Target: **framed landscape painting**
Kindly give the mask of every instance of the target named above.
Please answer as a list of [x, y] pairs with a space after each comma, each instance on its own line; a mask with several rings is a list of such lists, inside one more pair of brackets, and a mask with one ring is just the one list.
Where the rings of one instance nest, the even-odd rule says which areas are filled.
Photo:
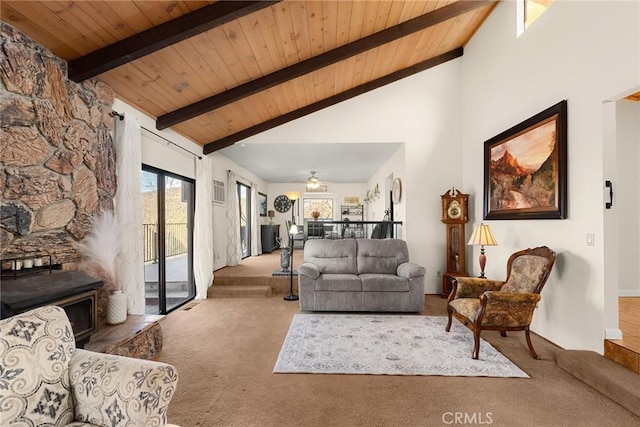
[[567, 214], [566, 209], [567, 178], [567, 101], [564, 100], [485, 142], [484, 161], [484, 219], [565, 219]]

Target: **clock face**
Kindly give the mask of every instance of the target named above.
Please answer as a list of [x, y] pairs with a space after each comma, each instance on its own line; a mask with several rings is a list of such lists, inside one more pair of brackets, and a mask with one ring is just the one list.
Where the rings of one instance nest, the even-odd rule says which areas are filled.
[[280, 195], [275, 198], [274, 202], [274, 206], [275, 210], [281, 213], [284, 213], [288, 211], [291, 207], [291, 202], [287, 196], [285, 195]]
[[462, 214], [462, 210], [460, 205], [458, 201], [455, 200], [450, 202], [448, 207], [447, 210], [447, 214], [449, 218], [454, 219], [458, 219], [460, 218]]

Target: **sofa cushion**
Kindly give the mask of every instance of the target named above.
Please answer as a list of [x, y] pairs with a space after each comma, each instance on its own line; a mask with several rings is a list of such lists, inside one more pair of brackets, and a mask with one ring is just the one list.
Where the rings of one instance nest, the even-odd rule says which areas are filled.
[[479, 308], [480, 304], [480, 298], [459, 298], [452, 300], [449, 304], [455, 311], [471, 321], [474, 320]]
[[385, 274], [361, 274], [359, 276], [362, 283], [362, 290], [366, 292], [374, 291], [375, 292], [409, 292], [409, 280], [395, 275]]
[[356, 239], [357, 247], [357, 270], [358, 274], [365, 274], [369, 273], [376, 274], [396, 274], [398, 266], [409, 261], [408, 249], [405, 241], [397, 239], [385, 239], [381, 240], [377, 239], [372, 240], [368, 239]]
[[332, 274], [336, 273], [353, 274], [357, 274], [356, 261], [356, 241], [351, 239], [342, 240], [312, 239], [306, 242], [304, 249], [304, 262], [309, 262], [315, 264], [321, 273], [327, 273]]
[[315, 291], [361, 291], [362, 287], [360, 278], [354, 274], [324, 274], [315, 279]]
[[39, 425], [56, 426], [65, 425], [73, 421], [73, 404], [71, 396], [69, 365], [75, 346], [73, 331], [65, 312], [61, 307], [49, 306], [35, 309], [0, 321], [0, 406], [2, 425]]

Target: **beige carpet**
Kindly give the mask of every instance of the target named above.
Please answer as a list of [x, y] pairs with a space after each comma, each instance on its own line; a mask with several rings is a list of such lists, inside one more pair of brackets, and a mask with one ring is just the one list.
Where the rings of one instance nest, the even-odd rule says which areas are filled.
[[[485, 339], [530, 375], [531, 379], [346, 375], [273, 374], [272, 370], [294, 314], [300, 313], [298, 303], [285, 301], [280, 297], [208, 299], [189, 310], [172, 313], [163, 320], [164, 348], [155, 358], [175, 365], [180, 375], [177, 392], [169, 408], [169, 421], [184, 427], [201, 426], [450, 426], [457, 413], [475, 423], [496, 426], [640, 426], [640, 419], [559, 368], [555, 361], [556, 347], [534, 335], [533, 341], [542, 360], [531, 359], [522, 333], [510, 333], [506, 339], [493, 332], [482, 333]], [[428, 296], [424, 315], [445, 315], [445, 301], [436, 296]]]

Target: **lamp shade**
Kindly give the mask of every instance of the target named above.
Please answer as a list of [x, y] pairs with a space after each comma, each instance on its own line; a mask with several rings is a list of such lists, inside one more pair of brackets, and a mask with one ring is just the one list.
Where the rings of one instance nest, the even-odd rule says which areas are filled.
[[476, 225], [470, 238], [467, 244], [471, 245], [494, 246], [498, 244], [490, 229], [488, 225], [482, 224]]
[[268, 217], [271, 218], [275, 217], [275, 211], [273, 210], [269, 210], [268, 213]]
[[296, 191], [289, 191], [285, 193], [288, 198], [293, 201], [298, 200], [300, 197], [300, 192]]
[[298, 226], [294, 224], [291, 224], [289, 231], [289, 234], [293, 235], [297, 235], [299, 232]]

